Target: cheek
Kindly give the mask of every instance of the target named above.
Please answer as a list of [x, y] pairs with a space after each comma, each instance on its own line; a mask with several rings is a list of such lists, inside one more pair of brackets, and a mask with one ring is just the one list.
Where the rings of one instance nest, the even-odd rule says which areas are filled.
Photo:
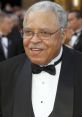
[[49, 59], [51, 57], [54, 52], [55, 48], [56, 45], [55, 45], [53, 41], [49, 43], [47, 47], [47, 49], [45, 53], [45, 57], [46, 55]]
[[78, 21], [74, 20], [72, 23], [72, 25], [76, 26], [74, 25], [78, 24], [76, 22]]
[[[62, 43], [62, 39], [61, 41], [60, 38], [60, 37], [56, 39], [58, 40], [54, 40], [51, 45], [50, 52], [51, 50], [51, 55], [52, 55], [56, 56]], [[54, 43], [54, 41], [55, 41], [55, 42]]]
[[30, 41], [26, 39], [23, 39], [23, 42], [24, 48], [28, 47]]

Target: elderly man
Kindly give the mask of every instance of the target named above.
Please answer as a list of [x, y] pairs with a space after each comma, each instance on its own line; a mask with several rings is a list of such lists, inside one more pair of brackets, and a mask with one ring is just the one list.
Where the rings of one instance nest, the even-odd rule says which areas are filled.
[[65, 26], [66, 22], [66, 14], [62, 7], [55, 3], [47, 1], [43, 1], [35, 4], [27, 10], [27, 11], [24, 18], [23, 27], [23, 42], [25, 50], [25, 54], [20, 55], [5, 62], [0, 64], [0, 71], [1, 87], [0, 91], [1, 91], [1, 102], [0, 106], [1, 110], [1, 117], [81, 117], [82, 115], [82, 82], [82, 54], [79, 53], [62, 45], [63, 33], [63, 27]]

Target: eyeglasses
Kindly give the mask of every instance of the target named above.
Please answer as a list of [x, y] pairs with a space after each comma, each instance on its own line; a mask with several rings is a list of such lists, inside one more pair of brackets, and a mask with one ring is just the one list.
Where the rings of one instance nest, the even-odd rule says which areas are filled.
[[23, 38], [32, 39], [35, 34], [41, 39], [48, 39], [53, 35], [57, 33], [61, 28], [58, 29], [54, 32], [50, 33], [52, 32], [43, 31], [36, 33], [32, 31], [26, 30], [23, 31]]

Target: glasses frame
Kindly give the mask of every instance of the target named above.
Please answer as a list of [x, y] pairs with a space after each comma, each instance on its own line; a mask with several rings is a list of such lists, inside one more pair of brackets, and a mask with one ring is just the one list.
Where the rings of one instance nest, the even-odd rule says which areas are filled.
[[[49, 35], [46, 36], [46, 40], [47, 39], [51, 38], [51, 36], [55, 34], [60, 30], [63, 28], [61, 27], [59, 28], [54, 32], [49, 32], [43, 31], [35, 33], [35, 32], [31, 31], [32, 35], [31, 38], [27, 37], [27, 36], [23, 38], [29, 38], [31, 40], [34, 36], [36, 34], [38, 37], [39, 38], [44, 40], [45, 38], [45, 37], [41, 38], [39, 35], [43, 32]], [[22, 35], [23, 37], [24, 34], [24, 29]], [[48, 37], [49, 38], [47, 38], [47, 37]]]

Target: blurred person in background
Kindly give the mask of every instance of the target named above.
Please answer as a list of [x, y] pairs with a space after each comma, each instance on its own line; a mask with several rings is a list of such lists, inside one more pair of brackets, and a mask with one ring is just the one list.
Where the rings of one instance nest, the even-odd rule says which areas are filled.
[[12, 30], [12, 21], [10, 17], [6, 14], [2, 12], [0, 14], [0, 61], [2, 61], [8, 58], [8, 53], [9, 45], [9, 41], [7, 37], [8, 33], [10, 33]]
[[[0, 61], [2, 61], [14, 56], [18, 55], [19, 54], [21, 50], [20, 51], [20, 46], [21, 46], [18, 39], [19, 37], [20, 40], [19, 35], [16, 34], [18, 33], [10, 34], [13, 33], [13, 24], [11, 16], [8, 14], [6, 14], [2, 12], [1, 14], [0, 12]], [[18, 35], [18, 38], [17, 37]]]
[[82, 52], [82, 12], [78, 10], [72, 10], [74, 11], [70, 11], [68, 14], [68, 23], [69, 29], [70, 27], [73, 31], [73, 33], [70, 40], [69, 45], [76, 50]]
[[[13, 45], [12, 45], [12, 51], [14, 49], [14, 51], [12, 52], [12, 56], [14, 56], [20, 54], [24, 52], [24, 47], [23, 47], [23, 39], [21, 34], [21, 31], [22, 31], [22, 27], [20, 26], [20, 23], [21, 22], [18, 16], [16, 16], [15, 14], [11, 14], [12, 24], [13, 25], [12, 31], [7, 35], [8, 39], [12, 40], [13, 43]], [[14, 46], [15, 46], [15, 49]], [[14, 54], [13, 54], [14, 53]]]

